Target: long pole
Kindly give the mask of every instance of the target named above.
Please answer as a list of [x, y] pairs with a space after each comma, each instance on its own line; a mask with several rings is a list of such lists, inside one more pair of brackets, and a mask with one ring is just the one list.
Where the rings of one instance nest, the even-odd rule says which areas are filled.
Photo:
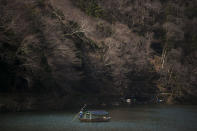
[[[80, 112], [78, 112], [72, 120], [71, 122], [72, 122], [76, 119]], [[84, 110], [85, 106], [86, 108], [86, 103], [81, 109], [80, 111]]]

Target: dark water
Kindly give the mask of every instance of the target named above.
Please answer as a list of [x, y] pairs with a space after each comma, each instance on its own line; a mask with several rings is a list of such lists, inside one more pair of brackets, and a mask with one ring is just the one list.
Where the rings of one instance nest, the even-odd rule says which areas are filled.
[[81, 123], [77, 120], [71, 122], [74, 116], [75, 116], [75, 112], [62, 111], [60, 112], [34, 112], [18, 113], [14, 113], [0, 114], [0, 131], [80, 131], [138, 131], [197, 131], [197, 106], [167, 106], [161, 105], [163, 106], [136, 106], [128, 108], [121, 108], [105, 109], [110, 112], [112, 118], [111, 122], [103, 123]]

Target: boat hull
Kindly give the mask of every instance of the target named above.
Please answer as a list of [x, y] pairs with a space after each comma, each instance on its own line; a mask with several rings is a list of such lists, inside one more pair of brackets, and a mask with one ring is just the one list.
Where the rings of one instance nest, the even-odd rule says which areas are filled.
[[82, 122], [109, 122], [111, 119], [111, 117], [106, 117], [104, 118], [98, 118], [90, 119], [80, 118], [78, 119]]

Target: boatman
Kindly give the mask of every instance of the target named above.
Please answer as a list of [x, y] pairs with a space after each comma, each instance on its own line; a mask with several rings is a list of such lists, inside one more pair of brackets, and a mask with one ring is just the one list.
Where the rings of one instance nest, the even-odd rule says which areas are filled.
[[82, 109], [79, 113], [79, 118], [82, 118], [83, 114], [83, 113]]
[[79, 118], [82, 118], [83, 116], [83, 112], [84, 108], [88, 105], [85, 104], [84, 105], [81, 109], [79, 113]]

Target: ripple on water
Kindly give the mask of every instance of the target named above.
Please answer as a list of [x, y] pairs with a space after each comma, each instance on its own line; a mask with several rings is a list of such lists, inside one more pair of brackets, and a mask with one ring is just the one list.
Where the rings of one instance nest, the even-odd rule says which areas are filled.
[[18, 113], [14, 113], [0, 114], [0, 130], [3, 131], [82, 131], [124, 131], [197, 131], [197, 106], [136, 106], [129, 108], [120, 108], [112, 109], [108, 110], [112, 117], [112, 121], [105, 123], [82, 123], [77, 120], [71, 122], [75, 114], [68, 112], [34, 112]]

